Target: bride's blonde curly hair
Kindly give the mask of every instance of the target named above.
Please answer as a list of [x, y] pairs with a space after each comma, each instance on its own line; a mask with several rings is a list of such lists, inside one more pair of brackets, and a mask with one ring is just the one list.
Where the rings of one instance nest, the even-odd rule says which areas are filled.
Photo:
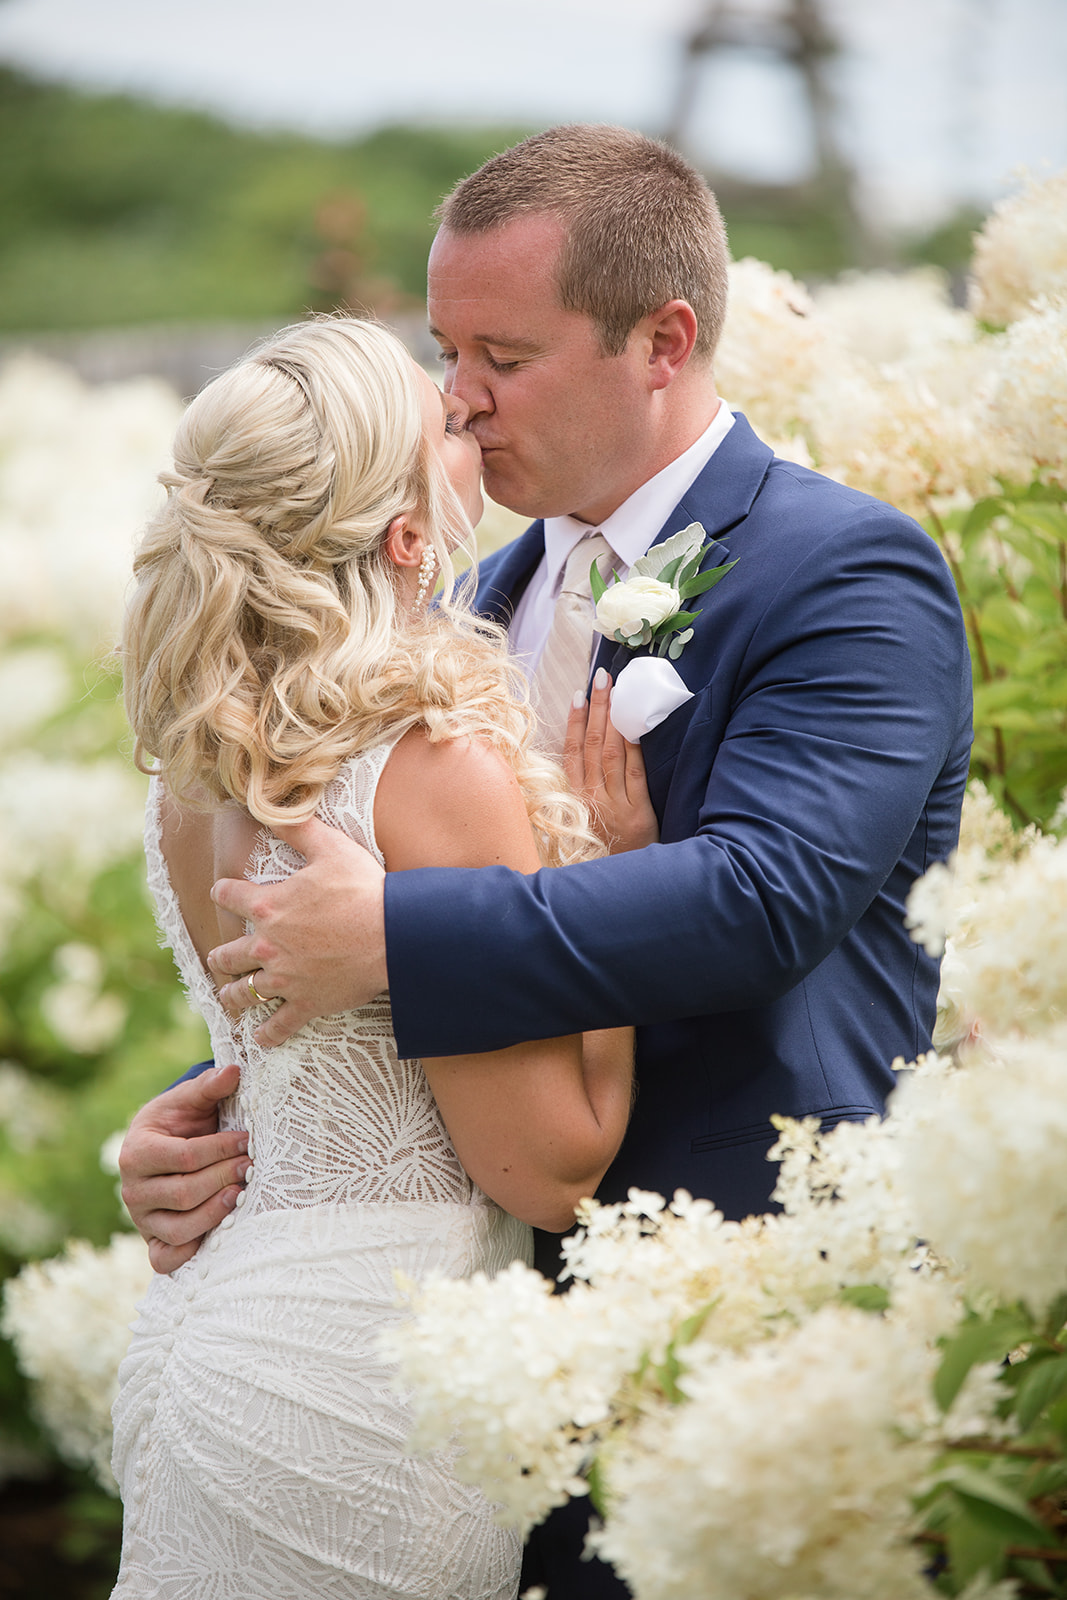
[[[523, 674], [507, 656], [502, 629], [471, 613], [472, 578], [457, 585], [450, 551], [464, 544], [473, 552], [472, 528], [423, 430], [416, 369], [398, 338], [372, 322], [333, 317], [285, 329], [205, 388], [189, 406], [175, 437], [174, 470], [159, 475], [169, 494], [138, 548], [124, 630], [125, 697], [140, 771], [158, 763], [169, 793], [190, 806], [239, 803], [265, 825], [308, 818], [347, 756], [420, 724], [433, 742], [470, 735], [495, 747], [517, 776], [545, 864], [561, 864], [601, 853], [584, 806], [568, 789], [560, 767], [531, 747], [531, 717]], [[444, 577], [444, 592], [435, 609], [415, 618], [405, 608], [384, 542], [394, 517], [418, 511]]]

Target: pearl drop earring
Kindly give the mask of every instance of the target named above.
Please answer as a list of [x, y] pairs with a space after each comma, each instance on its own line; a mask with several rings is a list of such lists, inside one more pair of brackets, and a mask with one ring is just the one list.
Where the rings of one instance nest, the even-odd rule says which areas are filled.
[[433, 578], [437, 563], [436, 555], [432, 547], [426, 546], [422, 555], [419, 566], [419, 577], [415, 601], [411, 608], [413, 613], [419, 613], [425, 599]]

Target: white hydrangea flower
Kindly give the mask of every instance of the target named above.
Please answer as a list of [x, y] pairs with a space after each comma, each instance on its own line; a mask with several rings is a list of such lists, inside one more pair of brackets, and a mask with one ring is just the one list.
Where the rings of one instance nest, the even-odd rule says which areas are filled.
[[13, 1255], [19, 1258], [38, 1255], [57, 1248], [61, 1242], [63, 1229], [57, 1217], [44, 1206], [22, 1193], [5, 1179], [0, 1178], [0, 1243]]
[[1021, 191], [997, 203], [975, 240], [969, 303], [975, 317], [1000, 327], [1027, 313], [1036, 299], [1043, 295], [1067, 295], [1067, 170], [1044, 179], [1029, 175]]
[[0, 658], [0, 746], [10, 747], [57, 713], [68, 703], [73, 688], [68, 664], [58, 649], [42, 646], [16, 650]]
[[[17, 928], [28, 892], [40, 895], [61, 917], [76, 915], [82, 909], [92, 880], [110, 865], [142, 855], [145, 780], [116, 759], [107, 758], [91, 761], [51, 760], [29, 749], [8, 754], [0, 767], [0, 956], [10, 934]], [[112, 1033], [120, 1024], [111, 1002], [100, 1013], [99, 1028]], [[62, 995], [56, 1000], [58, 1029], [63, 1035], [68, 1008]]]
[[799, 1121], [775, 1117], [780, 1139], [770, 1154], [782, 1164], [774, 1194], [812, 1263], [822, 1261], [825, 1267], [825, 1298], [843, 1287], [870, 1284], [892, 1291], [930, 1265], [925, 1252], [916, 1250], [917, 1235], [909, 1200], [899, 1181], [900, 1154], [895, 1123], [873, 1117], [862, 1123], [844, 1122], [822, 1134], [816, 1117]]
[[853, 356], [878, 368], [929, 357], [930, 351], [947, 346], [959, 348], [971, 344], [978, 335], [972, 316], [951, 303], [948, 275], [935, 266], [925, 266], [904, 272], [848, 272], [835, 281], [819, 286], [813, 293], [814, 304], [836, 341]]
[[[668, 1207], [662, 1197], [633, 1190], [627, 1202], [605, 1207], [589, 1201], [580, 1211], [581, 1230], [563, 1243], [568, 1273], [576, 1280], [566, 1296], [558, 1296], [531, 1270], [516, 1265], [492, 1281], [434, 1282], [415, 1297], [416, 1317], [388, 1342], [416, 1396], [417, 1448], [462, 1447], [457, 1470], [502, 1504], [506, 1517], [527, 1526], [571, 1494], [585, 1492], [579, 1474], [617, 1423], [663, 1401], [663, 1366], [675, 1341], [697, 1335], [704, 1351], [741, 1352], [838, 1299], [843, 1286], [919, 1279], [913, 1232], [878, 1180], [893, 1165], [888, 1140], [865, 1128], [837, 1128], [817, 1150], [814, 1124], [783, 1124], [783, 1143], [814, 1154], [805, 1183], [799, 1158], [785, 1184], [793, 1204], [789, 1213], [727, 1223], [709, 1202], [678, 1192]], [[950, 1327], [959, 1302], [940, 1292], [921, 1303], [926, 1343]], [[827, 1188], [846, 1192], [831, 1205]]]
[[1016, 459], [1015, 473], [1004, 473], [1027, 482], [1035, 469], [1045, 468], [1056, 481], [1067, 484], [1067, 285], [1058, 298], [1036, 297], [1030, 310], [1016, 319], [994, 345], [996, 359], [995, 380], [989, 403], [990, 434], [1009, 442]]
[[962, 343], [955, 337], [892, 365], [877, 366], [842, 347], [837, 364], [822, 367], [813, 382], [809, 403], [809, 436], [820, 469], [913, 515], [924, 516], [931, 506], [943, 508], [997, 491], [995, 473], [1002, 469], [1007, 448], [1002, 439], [994, 456], [988, 403], [998, 371], [988, 342]]
[[14, 1344], [20, 1367], [35, 1386], [35, 1402], [43, 1423], [66, 1459], [92, 1468], [102, 1485], [116, 1491], [110, 1468], [111, 1440], [111, 1407], [117, 1391], [117, 1370], [128, 1346], [135, 1309], [152, 1276], [147, 1249], [138, 1234], [115, 1234], [108, 1247], [99, 1251], [83, 1241], [70, 1241], [61, 1257], [27, 1266], [5, 1286], [1, 1329]]
[[412, 1297], [419, 1319], [385, 1335], [383, 1345], [391, 1359], [400, 1360], [403, 1382], [415, 1388], [413, 1448], [434, 1450], [462, 1443], [453, 1468], [462, 1479], [482, 1485], [507, 1520], [527, 1527], [584, 1487], [578, 1477], [587, 1455], [585, 1430], [606, 1416], [611, 1395], [640, 1353], [640, 1337], [627, 1339], [623, 1351], [611, 1347], [620, 1332], [591, 1315], [587, 1322], [567, 1303], [571, 1297], [552, 1296], [552, 1284], [518, 1262], [490, 1281], [481, 1273], [466, 1281], [435, 1279]]
[[936, 954], [946, 935], [951, 934], [951, 952], [942, 981], [949, 986], [944, 1005], [952, 1037], [965, 1040], [977, 1027], [984, 1033], [1041, 1032], [1067, 1014], [1067, 841], [1029, 831], [1017, 836], [1011, 853], [989, 854], [963, 841], [950, 867], [938, 864], [914, 885], [908, 900], [908, 922], [916, 939]]
[[99, 953], [86, 945], [72, 942], [57, 949], [53, 959], [59, 981], [43, 992], [39, 1009], [53, 1033], [70, 1049], [81, 1054], [93, 1054], [105, 1049], [117, 1039], [125, 1023], [128, 1008], [121, 996], [103, 991], [104, 967]]
[[62, 1094], [48, 1083], [41, 1081], [15, 1062], [0, 1060], [0, 1128], [13, 1149], [22, 1152], [32, 1149], [56, 1129], [65, 1103]]
[[821, 368], [834, 354], [825, 327], [807, 290], [785, 271], [776, 271], [761, 261], [748, 258], [730, 264], [727, 316], [715, 357], [716, 383], [732, 407], [743, 411], [756, 429], [769, 438], [785, 440], [804, 431], [808, 414], [810, 392]]
[[28, 749], [6, 759], [0, 772], [0, 840], [8, 839], [17, 853], [17, 869], [23, 881], [47, 870], [50, 883], [57, 886], [61, 876], [72, 874], [82, 883], [114, 864], [140, 852], [142, 845], [145, 780], [117, 759], [106, 758], [84, 762], [48, 759]]
[[593, 1541], [643, 1600], [738, 1600], [794, 1600], [800, 1596], [831, 1600], [918, 1600], [930, 1592], [922, 1576], [923, 1556], [909, 1541], [914, 1529], [911, 1496], [933, 1461], [936, 1418], [929, 1391], [937, 1355], [917, 1345], [898, 1325], [841, 1307], [826, 1307], [801, 1326], [736, 1355], [721, 1355], [698, 1343], [684, 1352], [686, 1403], [648, 1415], [604, 1457], [611, 1516]]
[[957, 1265], [972, 1292], [1025, 1302], [1037, 1316], [1067, 1287], [1067, 1113], [1067, 1024], [1061, 1023], [1035, 1037], [999, 1038], [993, 1048], [972, 1047], [962, 1068], [942, 1059], [903, 1079], [891, 1102], [890, 1121], [900, 1126], [900, 1183], [918, 1234]]
[[0, 371], [0, 558], [6, 578], [0, 596], [0, 638], [41, 631], [63, 634], [91, 653], [115, 638], [136, 535], [162, 496], [155, 477], [169, 458], [174, 431], [183, 407], [166, 384], [146, 378], [92, 388], [63, 366], [27, 353], [10, 359]]

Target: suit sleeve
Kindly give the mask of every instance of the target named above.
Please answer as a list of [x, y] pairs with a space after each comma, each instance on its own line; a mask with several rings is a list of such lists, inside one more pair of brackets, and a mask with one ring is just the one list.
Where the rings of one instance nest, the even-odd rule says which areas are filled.
[[402, 1056], [477, 1052], [535, 1038], [629, 1023], [645, 1024], [767, 1005], [801, 981], [847, 934], [877, 895], [926, 814], [946, 837], [954, 827], [969, 749], [970, 675], [959, 603], [938, 550], [917, 528], [872, 503], [867, 533], [849, 539], [845, 557], [831, 540], [792, 567], [749, 630], [729, 685], [730, 706], [723, 722], [707, 718], [706, 783], [697, 793], [694, 836], [629, 854], [523, 877], [506, 869], [423, 869], [386, 878], [386, 928], [394, 1025]]

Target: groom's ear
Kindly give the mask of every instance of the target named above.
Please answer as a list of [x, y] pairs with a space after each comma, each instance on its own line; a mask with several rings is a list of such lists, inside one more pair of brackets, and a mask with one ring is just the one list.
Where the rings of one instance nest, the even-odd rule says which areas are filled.
[[385, 554], [397, 566], [408, 568], [418, 567], [425, 545], [425, 541], [422, 532], [413, 526], [411, 515], [406, 512], [394, 518], [388, 527], [383, 542]]
[[698, 327], [696, 314], [689, 303], [676, 298], [645, 317], [638, 326], [646, 341], [648, 365], [653, 389], [667, 388], [687, 365], [695, 347]]

